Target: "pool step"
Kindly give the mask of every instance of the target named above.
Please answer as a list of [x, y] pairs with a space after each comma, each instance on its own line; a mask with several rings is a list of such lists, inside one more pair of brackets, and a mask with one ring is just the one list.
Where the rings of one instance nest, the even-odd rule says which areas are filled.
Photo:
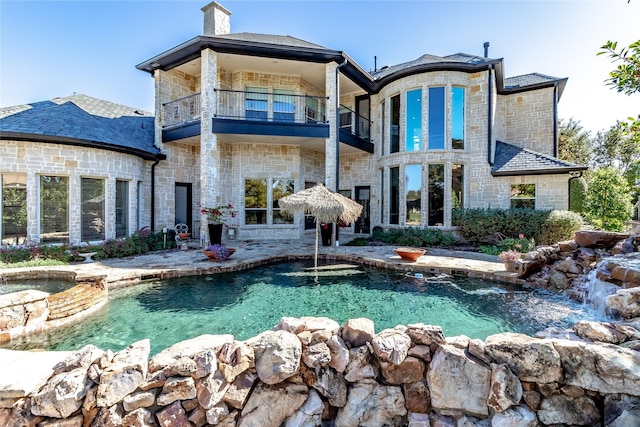
[[107, 291], [99, 288], [91, 284], [81, 284], [62, 292], [49, 296], [48, 300], [50, 313], [47, 320], [53, 320], [68, 317], [79, 312], [87, 309], [101, 302], [107, 298]]

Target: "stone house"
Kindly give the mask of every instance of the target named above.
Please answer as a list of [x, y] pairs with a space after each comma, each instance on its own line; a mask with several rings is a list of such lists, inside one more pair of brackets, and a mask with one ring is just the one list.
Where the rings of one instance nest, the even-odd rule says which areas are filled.
[[[347, 226], [355, 233], [368, 233], [376, 224], [385, 227], [407, 226], [451, 228], [451, 212], [455, 207], [486, 208], [533, 207], [537, 209], [568, 209], [569, 179], [586, 168], [557, 159], [557, 107], [567, 80], [537, 73], [505, 78], [502, 59], [488, 58], [488, 42], [483, 57], [460, 53], [446, 56], [422, 55], [416, 60], [367, 72], [347, 54], [289, 36], [230, 32], [230, 12], [214, 1], [204, 7], [204, 33], [136, 65], [155, 79], [155, 123], [147, 114], [83, 96], [56, 99], [54, 118], [34, 106], [0, 109], [0, 174], [3, 188], [21, 187], [25, 222], [17, 228], [15, 209], [3, 200], [2, 242], [20, 237], [41, 241], [69, 240], [73, 242], [121, 237], [146, 224], [157, 230], [185, 223], [203, 241], [207, 239], [207, 218], [199, 208], [232, 204], [239, 214], [225, 222], [244, 239], [282, 239], [296, 237], [312, 226], [312, 218], [286, 216], [278, 209], [279, 198], [320, 182], [365, 206], [360, 220]], [[49, 207], [46, 198], [52, 183], [61, 178], [68, 194]], [[92, 120], [99, 123], [98, 136], [77, 130], [91, 127]], [[66, 115], [84, 124], [65, 128]], [[53, 133], [42, 131], [44, 122], [55, 128]], [[55, 209], [69, 220], [56, 220]], [[125, 122], [137, 128], [128, 133]]]

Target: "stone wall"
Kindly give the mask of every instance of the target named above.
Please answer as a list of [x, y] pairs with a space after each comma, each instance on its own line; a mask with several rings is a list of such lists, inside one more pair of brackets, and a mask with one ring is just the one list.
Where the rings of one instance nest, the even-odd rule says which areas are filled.
[[139, 341], [114, 354], [89, 345], [75, 352], [54, 367], [46, 384], [20, 396], [0, 396], [0, 425], [79, 426], [298, 426], [490, 426], [585, 425], [627, 426], [640, 423], [640, 352], [609, 343], [607, 337], [597, 333], [602, 328], [610, 328], [627, 341], [640, 339], [638, 326], [581, 322], [570, 331], [562, 331], [563, 338], [537, 338], [511, 333], [496, 334], [483, 341], [464, 337], [445, 337], [440, 327], [421, 324], [398, 326], [375, 334], [373, 321], [364, 318], [348, 320], [343, 326], [328, 318], [282, 318], [275, 328], [241, 343], [229, 335], [205, 335], [175, 344], [149, 359], [149, 340]]

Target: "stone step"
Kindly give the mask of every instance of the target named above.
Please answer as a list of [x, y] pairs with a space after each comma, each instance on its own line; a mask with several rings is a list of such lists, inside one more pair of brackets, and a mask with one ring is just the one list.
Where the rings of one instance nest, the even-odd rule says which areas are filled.
[[49, 296], [49, 312], [48, 320], [53, 320], [67, 317], [87, 309], [103, 301], [107, 298], [107, 291], [87, 284], [81, 284], [60, 293]]

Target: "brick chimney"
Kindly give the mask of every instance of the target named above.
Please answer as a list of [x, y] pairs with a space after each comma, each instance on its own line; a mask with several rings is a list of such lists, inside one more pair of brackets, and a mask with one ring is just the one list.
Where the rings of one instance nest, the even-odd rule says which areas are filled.
[[231, 12], [227, 9], [215, 1], [213, 1], [202, 8], [204, 15], [204, 20], [203, 35], [208, 36], [212, 36], [228, 34], [230, 33], [230, 18]]

